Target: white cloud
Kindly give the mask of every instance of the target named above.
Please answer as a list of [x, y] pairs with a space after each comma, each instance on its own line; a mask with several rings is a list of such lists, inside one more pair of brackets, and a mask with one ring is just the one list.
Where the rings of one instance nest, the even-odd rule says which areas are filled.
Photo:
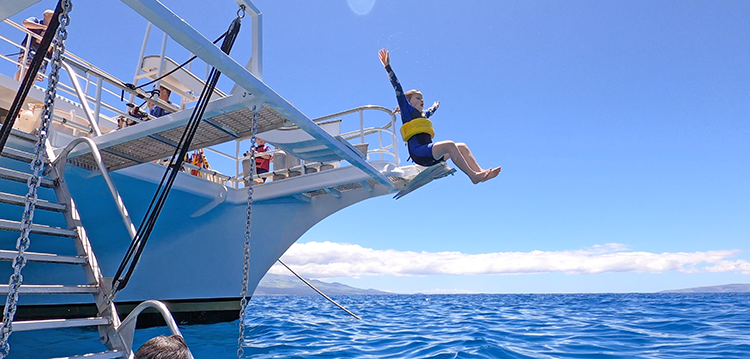
[[[289, 265], [297, 272], [313, 278], [353, 277], [389, 275], [401, 276], [438, 275], [497, 275], [547, 273], [559, 272], [573, 274], [593, 274], [611, 272], [626, 272], [657, 273], [667, 271], [678, 271], [686, 273], [707, 272], [739, 272], [750, 275], [750, 261], [728, 259], [739, 254], [740, 250], [722, 250], [695, 252], [656, 253], [629, 251], [625, 245], [612, 243], [579, 250], [515, 252], [503, 252], [480, 254], [467, 254], [459, 252], [421, 252], [386, 250], [375, 250], [357, 245], [326, 242], [310, 242], [302, 244], [295, 243], [282, 258]], [[271, 273], [285, 273], [286, 269], [275, 266], [271, 269]]]

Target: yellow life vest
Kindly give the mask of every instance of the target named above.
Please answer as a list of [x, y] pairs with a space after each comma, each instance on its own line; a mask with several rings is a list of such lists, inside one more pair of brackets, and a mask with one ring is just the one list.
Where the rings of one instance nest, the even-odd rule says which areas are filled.
[[400, 130], [402, 137], [403, 141], [407, 141], [413, 136], [421, 133], [425, 133], [429, 135], [431, 140], [435, 134], [432, 123], [429, 119], [425, 118], [416, 118], [402, 125]]

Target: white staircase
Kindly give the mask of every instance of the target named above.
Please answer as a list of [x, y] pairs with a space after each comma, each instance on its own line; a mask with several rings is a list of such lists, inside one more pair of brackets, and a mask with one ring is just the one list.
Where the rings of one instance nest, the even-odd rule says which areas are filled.
[[[19, 288], [19, 305], [23, 305], [23, 295], [40, 295], [93, 294], [98, 313], [95, 317], [83, 318], [48, 318], [33, 320], [13, 320], [12, 331], [31, 331], [79, 327], [96, 327], [106, 351], [98, 353], [85, 353], [71, 358], [129, 358], [132, 353], [132, 340], [138, 314], [147, 307], [159, 310], [173, 334], [181, 334], [165, 305], [155, 301], [144, 302], [121, 323], [115, 305], [108, 300], [111, 289], [103, 276], [73, 201], [64, 180], [59, 178], [58, 170], [45, 156], [46, 170], [40, 186], [39, 198], [36, 202], [34, 220], [29, 237], [31, 243], [24, 255], [26, 262], [24, 281]], [[15, 247], [18, 236], [15, 232], [21, 232], [21, 218], [26, 205], [27, 181], [32, 176], [30, 163], [35, 159], [35, 154], [24, 151], [34, 147], [36, 137], [14, 130], [0, 158], [0, 230], [0, 263], [10, 267], [19, 252]], [[82, 270], [80, 275], [63, 283], [41, 283], [27, 274], [29, 266], [38, 266], [32, 273], [57, 270], [60, 265], [80, 266]], [[10, 284], [0, 284], [0, 295], [8, 295]], [[61, 248], [61, 254], [50, 251], [35, 251], [35, 248]], [[64, 251], [65, 243], [56, 243], [49, 247], [49, 241], [70, 241], [69, 247]], [[9, 341], [12, 353], [13, 340], [11, 336]], [[0, 278], [0, 283], [6, 283], [7, 278]], [[35, 223], [45, 220], [55, 223]]]
[[[39, 211], [53, 212], [64, 218], [65, 226], [53, 225], [34, 223], [31, 228], [30, 241], [30, 251], [24, 254], [28, 266], [57, 265], [70, 265], [79, 266], [83, 269], [76, 285], [50, 283], [36, 284], [33, 278], [26, 277], [19, 289], [19, 303], [23, 305], [23, 295], [92, 294], [94, 297], [99, 313], [96, 317], [68, 319], [18, 320], [12, 322], [12, 331], [27, 331], [79, 327], [97, 327], [101, 338], [109, 350], [105, 352], [96, 354], [95, 358], [120, 358], [127, 351], [117, 330], [120, 321], [114, 305], [107, 305], [108, 290], [83, 226], [72, 199], [64, 181], [58, 181], [56, 171], [45, 157], [48, 168], [40, 186], [52, 189], [55, 193], [46, 195], [56, 197], [56, 201], [39, 199], [36, 204], [35, 218], [49, 218], [49, 215], [40, 215]], [[3, 160], [0, 164], [0, 203], [4, 204], [0, 211], [4, 214], [13, 213], [12, 206], [19, 207], [17, 218], [0, 218], [0, 231], [20, 232], [21, 228], [20, 216], [26, 203], [26, 186], [13, 185], [12, 182], [25, 183], [31, 175], [30, 164], [36, 155], [19, 149], [32, 147], [36, 137], [14, 131], [8, 144], [2, 153]], [[76, 255], [70, 255], [54, 253], [33, 252], [34, 244], [37, 235], [61, 237], [70, 241], [70, 246], [75, 248]], [[14, 241], [1, 240], [0, 245], [0, 260], [10, 265], [18, 254]], [[9, 284], [1, 284], [0, 295], [7, 295], [9, 291]], [[8, 279], [0, 278], [3, 283]], [[11, 348], [14, 343], [10, 340]], [[86, 358], [92, 357], [86, 354]]]

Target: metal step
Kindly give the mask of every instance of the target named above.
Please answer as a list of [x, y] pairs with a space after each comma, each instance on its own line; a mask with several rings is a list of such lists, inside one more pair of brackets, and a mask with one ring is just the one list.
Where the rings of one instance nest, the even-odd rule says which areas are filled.
[[[71, 264], [81, 265], [87, 263], [87, 258], [75, 256], [65, 256], [49, 253], [25, 252], [23, 253], [27, 261], [48, 263]], [[9, 261], [13, 261], [16, 257], [18, 253], [17, 251], [9, 250], [0, 250], [0, 260]]]
[[[74, 230], [37, 224], [31, 224], [31, 233], [42, 234], [66, 237], [77, 237], [77, 232]], [[3, 230], [19, 232], [21, 231], [21, 222], [14, 221], [8, 220], [0, 219], [0, 230]]]
[[[29, 174], [5, 168], [0, 168], [0, 178], [3, 178], [15, 181], [20, 182], [26, 183], [31, 176], [31, 174]], [[54, 182], [47, 178], [41, 178], [41, 187], [54, 188]]]
[[[61, 285], [30, 285], [22, 284], [19, 289], [19, 294], [94, 294], [98, 292], [98, 289], [96, 285], [73, 285], [69, 286]], [[9, 285], [5, 284], [0, 286], [0, 295], [7, 295], [9, 291]]]
[[[14, 321], [12, 324], [13, 331], [28, 331], [50, 329], [96, 326], [103, 325], [107, 325], [111, 324], [110, 318], [102, 317], [91, 317], [89, 318], [63, 319], [51, 319], [22, 321]], [[2, 328], [2, 324], [0, 324], [0, 328]]]
[[13, 129], [11, 129], [11, 136], [30, 142], [35, 143], [38, 141], [38, 137], [35, 135], [30, 134], [19, 130]]
[[114, 351], [110, 351], [99, 353], [93, 354], [89, 354], [73, 356], [69, 357], [53, 358], [51, 359], [107, 359], [120, 358], [124, 358], [125, 353], [115, 350]]
[[2, 151], [2, 157], [5, 157], [25, 162], [29, 163], [35, 159], [35, 155], [31, 153], [19, 150], [12, 148], [6, 146]]
[[[35, 208], [40, 209], [54, 211], [63, 212], [67, 209], [66, 205], [49, 201], [38, 199]], [[22, 206], [25, 206], [25, 196], [23, 196], [7, 193], [0, 192], [0, 202], [5, 203]]]

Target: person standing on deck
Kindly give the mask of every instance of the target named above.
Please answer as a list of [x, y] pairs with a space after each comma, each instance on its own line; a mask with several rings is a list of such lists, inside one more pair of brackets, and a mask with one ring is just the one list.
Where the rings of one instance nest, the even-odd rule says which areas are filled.
[[[269, 149], [264, 140], [260, 138], [256, 138], [257, 147], [250, 149], [255, 152], [255, 158], [256, 172], [258, 175], [269, 172], [271, 159], [273, 158], [273, 154], [262, 154], [263, 152], [267, 152]], [[265, 183], [266, 178], [256, 180], [260, 183]]]
[[408, 148], [412, 161], [423, 166], [431, 166], [450, 158], [456, 166], [468, 176], [474, 184], [486, 181], [495, 177], [500, 173], [501, 167], [486, 169], [480, 167], [466, 144], [462, 143], [456, 143], [450, 140], [433, 143], [434, 132], [431, 121], [427, 119], [439, 108], [439, 102], [435, 102], [427, 111], [423, 113], [424, 103], [422, 92], [415, 90], [411, 90], [405, 93], [390, 65], [389, 52], [382, 48], [379, 52], [379, 58], [389, 76], [391, 82], [394, 88], [399, 106], [396, 111], [400, 111], [402, 120], [401, 133], [404, 141], [408, 143]]
[[[44, 11], [42, 20], [35, 17], [29, 17], [22, 22], [23, 26], [36, 35], [43, 36], [54, 15], [54, 11], [49, 9]], [[21, 45], [24, 46], [19, 55], [18, 61], [22, 63], [25, 53], [25, 47], [29, 45], [29, 53], [26, 59], [26, 63], [23, 65], [27, 68], [30, 66], [31, 62], [39, 47], [41, 41], [34, 38], [27, 34]], [[47, 61], [44, 61], [36, 77], [36, 81], [41, 81], [43, 78], [42, 74], [46, 71]], [[22, 64], [19, 64], [17, 73], [13, 76], [16, 81], [21, 81], [21, 68]], [[51, 51], [44, 55], [48, 58], [51, 57]]]

